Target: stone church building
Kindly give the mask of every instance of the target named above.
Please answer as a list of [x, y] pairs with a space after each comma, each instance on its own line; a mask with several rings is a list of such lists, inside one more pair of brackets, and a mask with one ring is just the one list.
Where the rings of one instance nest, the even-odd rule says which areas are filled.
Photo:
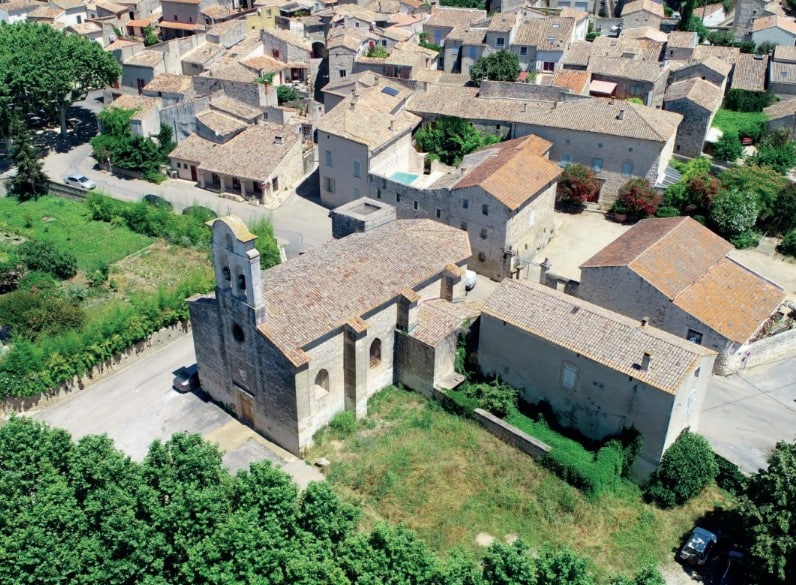
[[[463, 321], [477, 313], [465, 299], [464, 273], [471, 251], [466, 232], [431, 220], [401, 220], [370, 228], [366, 222], [350, 222], [358, 232], [333, 241], [275, 267], [261, 272], [255, 237], [238, 217], [223, 217], [212, 223], [216, 286], [214, 294], [195, 296], [188, 300], [198, 367], [204, 390], [256, 430], [297, 455], [311, 443], [313, 434], [341, 410], [353, 411], [359, 417], [365, 415], [368, 398], [384, 386], [397, 382], [427, 393], [434, 384], [452, 375], [458, 331]], [[375, 201], [361, 200], [349, 212], [361, 218], [391, 212]]]

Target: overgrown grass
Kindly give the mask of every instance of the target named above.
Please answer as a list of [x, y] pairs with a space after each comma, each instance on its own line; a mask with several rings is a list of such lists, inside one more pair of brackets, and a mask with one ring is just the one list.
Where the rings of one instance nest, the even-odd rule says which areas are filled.
[[134, 232], [124, 227], [89, 219], [84, 203], [48, 196], [38, 199], [20, 203], [17, 199], [8, 197], [0, 198], [0, 232], [17, 234], [30, 239], [45, 239], [53, 241], [60, 249], [71, 252], [76, 256], [79, 270], [91, 270], [104, 263], [108, 265], [148, 246], [154, 239]]
[[720, 490], [713, 488], [685, 507], [665, 512], [643, 503], [639, 488], [625, 481], [615, 491], [588, 498], [524, 455], [498, 440], [472, 421], [452, 415], [415, 393], [389, 387], [369, 400], [369, 417], [359, 423], [357, 432], [346, 437], [327, 431], [320, 432], [308, 458], [325, 456], [332, 462], [327, 477], [340, 495], [361, 504], [368, 524], [380, 519], [405, 522], [440, 554], [460, 545], [476, 556], [483, 551], [475, 543], [476, 534], [486, 532], [499, 539], [515, 533], [535, 548], [544, 543], [568, 546], [589, 559], [601, 583], [607, 583], [610, 573], [631, 574], [643, 565], [671, 559], [683, 535], [691, 528], [695, 519], [724, 500]]
[[713, 126], [717, 127], [725, 133], [753, 136], [756, 140], [761, 137], [753, 133], [766, 125], [767, 119], [766, 115], [761, 112], [737, 112], [721, 108], [717, 112], [713, 121]]

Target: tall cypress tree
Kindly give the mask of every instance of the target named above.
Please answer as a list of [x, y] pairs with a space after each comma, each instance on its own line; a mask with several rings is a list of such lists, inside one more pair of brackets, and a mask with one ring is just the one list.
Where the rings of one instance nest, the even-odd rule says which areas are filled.
[[14, 127], [12, 140], [13, 144], [12, 153], [12, 159], [17, 170], [16, 175], [9, 180], [9, 185], [13, 193], [21, 200], [36, 199], [41, 195], [47, 193], [49, 180], [37, 155], [36, 149], [33, 143], [32, 133], [21, 123], [16, 123]]

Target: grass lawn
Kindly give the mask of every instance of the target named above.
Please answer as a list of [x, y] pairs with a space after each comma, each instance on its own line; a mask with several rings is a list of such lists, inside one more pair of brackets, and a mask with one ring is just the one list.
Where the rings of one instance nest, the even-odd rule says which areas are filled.
[[671, 559], [684, 534], [691, 529], [696, 518], [725, 501], [722, 493], [715, 487], [684, 508], [664, 512], [641, 502], [639, 488], [625, 481], [617, 493], [588, 498], [547, 471], [528, 457], [498, 440], [473, 422], [444, 412], [438, 405], [413, 392], [389, 388], [369, 400], [369, 414], [353, 435], [343, 438], [328, 428], [320, 433], [307, 458], [326, 457], [333, 463], [327, 469], [328, 479], [340, 495], [363, 506], [366, 525], [380, 519], [406, 523], [435, 550], [443, 555], [453, 547], [462, 547], [476, 555], [484, 551], [475, 542], [476, 535], [483, 532], [502, 539], [513, 533], [534, 548], [547, 542], [557, 545], [566, 545], [588, 558], [601, 584], [613, 573], [631, 574], [647, 564]]
[[759, 126], [761, 124], [765, 125], [767, 121], [766, 115], [761, 112], [737, 112], [721, 108], [717, 112], [713, 121], [713, 126], [717, 127], [726, 133], [740, 133], [741, 129]]
[[0, 234], [18, 234], [26, 238], [47, 239], [56, 243], [59, 248], [70, 251], [77, 257], [78, 268], [85, 271], [96, 268], [102, 262], [110, 264], [146, 247], [153, 242], [155, 238], [140, 235], [126, 228], [88, 219], [85, 206], [81, 203], [52, 196], [46, 196], [35, 201], [19, 202], [16, 198], [6, 197], [0, 198]]

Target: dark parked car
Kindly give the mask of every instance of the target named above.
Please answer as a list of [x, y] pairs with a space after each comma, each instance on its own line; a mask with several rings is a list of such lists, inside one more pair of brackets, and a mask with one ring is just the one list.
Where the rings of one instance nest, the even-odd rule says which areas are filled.
[[191, 366], [183, 368], [178, 372], [173, 381], [173, 389], [179, 392], [184, 393], [197, 389], [200, 385], [198, 375], [197, 366], [195, 364]]
[[692, 532], [687, 541], [679, 553], [679, 557], [683, 562], [700, 567], [705, 565], [709, 558], [712, 550], [717, 541], [717, 536], [713, 533], [700, 527], [696, 527]]
[[171, 211], [173, 207], [172, 203], [165, 199], [157, 195], [153, 194], [147, 194], [143, 196], [143, 201], [155, 207], [160, 208]]

